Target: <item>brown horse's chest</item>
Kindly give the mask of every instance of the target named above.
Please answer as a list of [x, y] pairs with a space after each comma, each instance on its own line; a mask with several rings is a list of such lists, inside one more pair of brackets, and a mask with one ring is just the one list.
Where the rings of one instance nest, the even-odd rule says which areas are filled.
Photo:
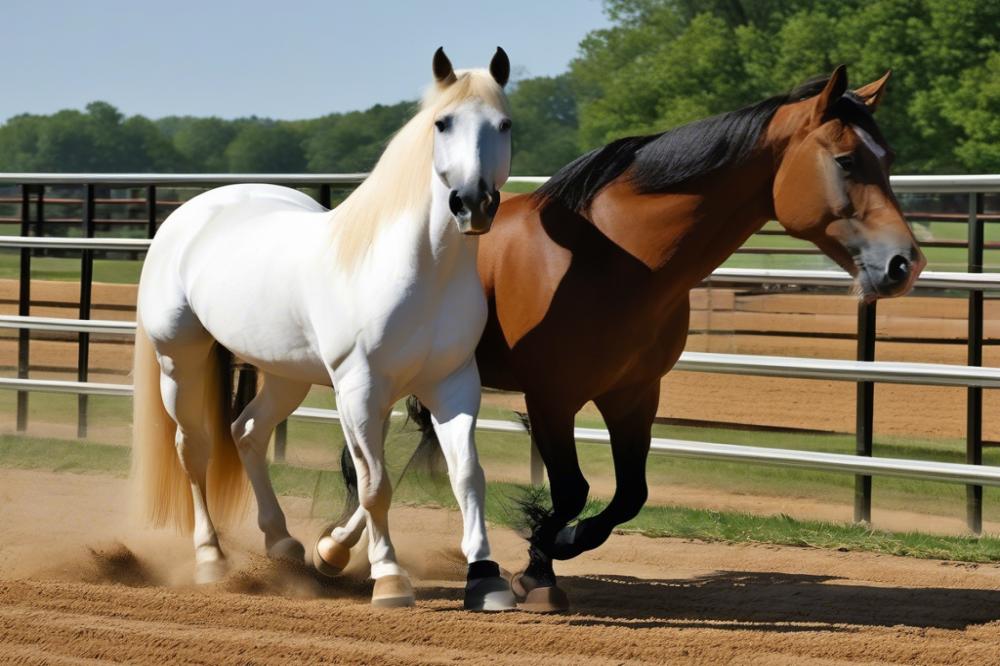
[[[483, 343], [506, 348], [504, 368], [484, 358], [482, 345], [479, 354], [484, 384], [530, 392], [558, 395], [571, 402], [585, 402], [611, 390], [659, 378], [671, 368], [684, 346], [687, 335], [688, 305], [686, 293], [670, 307], [650, 307], [638, 293], [630, 295], [619, 290], [595, 289], [584, 296], [571, 298], [557, 294], [552, 298], [548, 313], [531, 329], [518, 336], [513, 344], [500, 344], [500, 334], [509, 335], [516, 326], [514, 322], [491, 319]], [[497, 358], [497, 353], [487, 355]]]

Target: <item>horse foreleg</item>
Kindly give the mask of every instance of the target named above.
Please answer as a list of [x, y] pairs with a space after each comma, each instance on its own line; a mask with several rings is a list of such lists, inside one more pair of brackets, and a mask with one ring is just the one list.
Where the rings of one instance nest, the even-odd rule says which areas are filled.
[[266, 456], [271, 434], [276, 425], [289, 416], [304, 398], [311, 384], [293, 381], [273, 375], [266, 374], [259, 392], [233, 423], [231, 430], [243, 464], [254, 491], [258, 507], [258, 524], [265, 537], [265, 546], [270, 557], [289, 559], [301, 562], [304, 558], [304, 549], [301, 543], [289, 535], [285, 518], [271, 483]]
[[474, 438], [475, 425], [480, 405], [480, 379], [475, 363], [471, 362], [436, 386], [421, 393], [418, 397], [431, 411], [433, 425], [445, 457], [452, 488], [463, 517], [462, 550], [468, 564], [467, 581], [464, 603], [465, 608], [470, 610], [493, 611], [507, 610], [515, 607], [515, 600], [508, 583], [500, 575], [499, 565], [490, 559], [490, 550], [485, 523], [485, 477], [479, 461]]
[[635, 517], [646, 502], [648, 494], [645, 472], [651, 436], [651, 428], [659, 401], [659, 381], [645, 389], [621, 391], [602, 396], [595, 401], [604, 418], [610, 434], [616, 481], [615, 494], [606, 508], [597, 515], [565, 528], [556, 537], [557, 559], [569, 559], [603, 544], [616, 526]]
[[573, 411], [548, 409], [527, 394], [526, 398], [534, 442], [545, 464], [549, 481], [552, 509], [547, 512], [534, 505], [527, 506], [528, 518], [532, 533], [529, 538], [529, 563], [524, 572], [513, 580], [514, 591], [523, 607], [530, 610], [559, 611], [568, 609], [568, 600], [557, 586], [552, 561], [559, 553], [557, 538], [569, 521], [573, 520], [585, 507], [589, 491], [589, 486], [580, 469], [575, 446]]
[[375, 581], [372, 599], [373, 606], [409, 606], [414, 604], [415, 598], [407, 573], [399, 566], [389, 534], [388, 519], [392, 490], [384, 459], [384, 435], [391, 406], [377, 396], [375, 388], [366, 380], [349, 387], [337, 387], [337, 402], [347, 445], [357, 471], [360, 506], [366, 511], [369, 539], [368, 553], [372, 577]]

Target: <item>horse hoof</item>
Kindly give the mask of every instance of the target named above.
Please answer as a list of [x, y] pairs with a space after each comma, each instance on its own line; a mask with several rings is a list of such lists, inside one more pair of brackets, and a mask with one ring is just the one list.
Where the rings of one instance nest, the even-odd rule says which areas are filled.
[[225, 559], [220, 559], [201, 562], [196, 563], [194, 580], [196, 584], [201, 585], [216, 583], [224, 579], [227, 573], [228, 567]]
[[375, 580], [372, 597], [371, 604], [378, 607], [409, 607], [415, 605], [415, 598], [412, 586], [407, 576], [399, 575], [388, 575]]
[[517, 609], [517, 602], [508, 582], [500, 576], [492, 576], [471, 580], [467, 585], [465, 593], [464, 608], [471, 611], [495, 612]]
[[269, 558], [276, 560], [287, 560], [297, 563], [301, 563], [305, 561], [305, 551], [303, 545], [297, 540], [289, 536], [280, 540], [267, 549], [267, 554]]
[[524, 611], [540, 613], [557, 613], [569, 611], [569, 602], [566, 593], [556, 585], [538, 585], [531, 579], [523, 574], [516, 574], [511, 581], [511, 587], [514, 595], [517, 600], [517, 608]]
[[349, 548], [335, 540], [328, 534], [320, 538], [313, 549], [313, 564], [317, 571], [328, 577], [337, 577], [349, 563], [351, 554]]

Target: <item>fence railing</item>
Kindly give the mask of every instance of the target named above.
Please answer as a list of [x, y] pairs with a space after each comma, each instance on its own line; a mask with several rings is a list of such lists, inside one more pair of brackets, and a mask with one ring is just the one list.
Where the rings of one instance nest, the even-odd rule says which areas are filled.
[[[982, 274], [985, 221], [983, 195], [1000, 191], [1000, 176], [897, 176], [891, 180], [895, 192], [968, 194], [968, 272], [925, 272], [917, 287], [969, 292], [968, 366], [874, 362], [876, 304], [859, 304], [857, 361], [686, 353], [676, 367], [682, 370], [852, 381], [857, 384], [856, 456], [662, 439], [653, 440], [653, 451], [692, 457], [801, 467], [856, 474], [855, 520], [871, 521], [871, 474], [883, 474], [959, 482], [967, 485], [967, 518], [970, 529], [979, 533], [982, 523], [982, 485], [1000, 485], [1000, 469], [982, 467], [982, 389], [1000, 387], [1000, 370], [981, 368], [983, 339], [983, 291], [1000, 290], [1000, 275]], [[26, 429], [28, 391], [72, 393], [78, 395], [78, 435], [86, 436], [88, 395], [131, 395], [131, 386], [88, 382], [89, 336], [94, 333], [134, 334], [134, 323], [90, 319], [94, 252], [121, 250], [144, 252], [157, 226], [157, 187], [207, 187], [233, 183], [264, 182], [316, 189], [318, 202], [329, 207], [333, 188], [354, 185], [363, 180], [364, 174], [248, 174], [174, 175], [152, 174], [0, 174], [0, 185], [20, 185], [20, 236], [0, 237], [0, 248], [20, 249], [18, 315], [0, 317], [0, 328], [18, 328], [18, 377], [0, 379], [0, 388], [18, 390], [17, 429]], [[876, 381], [965, 387], [967, 391], [966, 464], [924, 462], [872, 457], [873, 385]], [[30, 317], [30, 265], [33, 250], [42, 248], [81, 252], [79, 319]], [[95, 239], [95, 187], [97, 186], [145, 187], [146, 239]], [[78, 335], [77, 382], [28, 379], [29, 332], [33, 330], [72, 332]], [[39, 237], [31, 212], [33, 203], [40, 221], [43, 200], [31, 198], [31, 188], [42, 186], [82, 186], [81, 238]], [[705, 281], [709, 284], [785, 284], [805, 286], [847, 286], [852, 278], [838, 271], [804, 271], [744, 269], [718, 269]], [[520, 423], [482, 419], [478, 426], [484, 430], [512, 432], [525, 431]], [[324, 421], [337, 420], [336, 411], [299, 408], [295, 417]], [[577, 428], [577, 438], [584, 441], [607, 441], [606, 431]], [[511, 178], [513, 182], [542, 183], [545, 178]]]

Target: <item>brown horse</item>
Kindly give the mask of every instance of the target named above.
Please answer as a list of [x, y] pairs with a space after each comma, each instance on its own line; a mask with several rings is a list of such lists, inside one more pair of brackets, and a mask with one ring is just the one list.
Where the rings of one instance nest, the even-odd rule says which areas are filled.
[[[634, 517], [646, 501], [645, 465], [663, 376], [671, 369], [685, 346], [689, 320], [689, 292], [769, 220], [776, 219], [794, 236], [810, 240], [853, 276], [863, 300], [905, 294], [926, 264], [887, 181], [892, 154], [872, 115], [883, 94], [888, 76], [849, 92], [845, 67], [838, 67], [831, 77], [745, 108], [655, 135], [621, 139], [587, 154], [560, 170], [539, 191], [502, 202], [491, 233], [480, 240], [479, 271], [489, 301], [489, 319], [476, 353], [483, 386], [524, 392], [535, 442], [547, 469], [552, 503], [551, 511], [535, 511], [528, 568], [512, 582], [526, 609], [561, 610], [569, 605], [557, 584], [551, 560], [572, 558], [605, 542], [614, 527]], [[573, 417], [589, 401], [595, 402], [609, 429], [617, 487], [611, 502], [598, 515], [570, 524], [583, 509], [590, 490], [577, 462]]]

